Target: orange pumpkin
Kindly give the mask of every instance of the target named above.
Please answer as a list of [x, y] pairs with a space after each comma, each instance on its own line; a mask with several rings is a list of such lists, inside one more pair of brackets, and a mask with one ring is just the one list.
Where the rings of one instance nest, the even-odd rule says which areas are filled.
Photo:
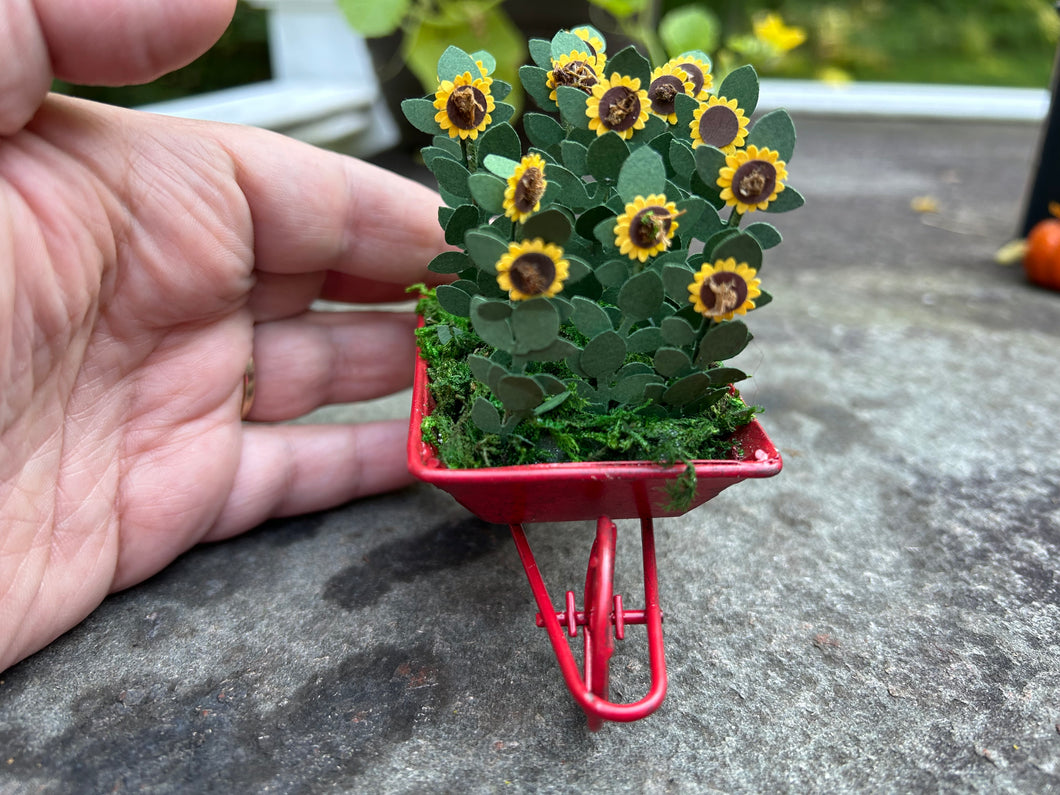
[[1029, 280], [1038, 285], [1051, 289], [1060, 290], [1060, 205], [1052, 201], [1049, 206], [1050, 213], [1054, 216], [1038, 222], [1031, 230], [1026, 241], [1026, 248], [1023, 259], [1024, 270]]

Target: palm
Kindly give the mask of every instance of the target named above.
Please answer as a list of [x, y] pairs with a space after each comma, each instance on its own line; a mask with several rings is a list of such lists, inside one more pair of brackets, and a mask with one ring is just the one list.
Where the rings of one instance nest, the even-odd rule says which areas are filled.
[[[6, 264], [0, 272], [0, 446], [0, 516], [14, 518], [0, 540], [0, 669], [77, 622], [109, 592], [147, 577], [199, 540], [226, 537], [274, 515], [312, 509], [405, 482], [397, 424], [329, 429], [244, 425], [240, 420], [241, 377], [252, 350], [258, 360], [260, 396], [252, 419], [276, 420], [294, 417], [323, 402], [376, 396], [404, 385], [411, 371], [409, 319], [401, 314], [306, 314], [312, 298], [396, 298], [441, 242], [429, 222], [435, 199], [411, 185], [388, 191], [370, 168], [252, 131], [189, 124], [53, 98], [24, 130], [0, 143], [0, 199], [11, 222], [0, 233]], [[357, 233], [351, 184], [355, 175], [379, 221]], [[411, 206], [412, 238], [395, 249], [385, 233]], [[348, 478], [321, 478], [322, 455], [331, 471], [348, 471]], [[280, 147], [268, 163], [257, 156]], [[305, 190], [288, 185], [296, 174]]]

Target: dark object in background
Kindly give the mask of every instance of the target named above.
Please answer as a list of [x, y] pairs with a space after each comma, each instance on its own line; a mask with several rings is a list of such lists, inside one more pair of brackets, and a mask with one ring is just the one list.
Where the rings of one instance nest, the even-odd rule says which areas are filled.
[[[1035, 169], [1032, 173], [1033, 181], [1025, 206], [1022, 226], [1017, 235], [1024, 239], [1039, 221], [1051, 217], [1048, 206], [1051, 201], [1060, 201], [1060, 95], [1060, 48], [1058, 48], [1053, 70], [1050, 107], [1041, 138], [1037, 163]], [[1055, 8], [1060, 14], [1060, 2], [1055, 2]]]

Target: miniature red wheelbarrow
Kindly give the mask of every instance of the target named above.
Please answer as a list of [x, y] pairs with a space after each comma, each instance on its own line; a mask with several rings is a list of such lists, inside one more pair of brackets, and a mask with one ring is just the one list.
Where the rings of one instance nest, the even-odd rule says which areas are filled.
[[[434, 448], [422, 440], [421, 423], [431, 410], [426, 362], [417, 356], [408, 447], [409, 469], [414, 476], [440, 487], [484, 521], [509, 525], [539, 611], [536, 624], [547, 632], [568, 690], [587, 715], [589, 728], [596, 731], [604, 721], [630, 722], [646, 717], [660, 707], [668, 687], [655, 556], [653, 518], [679, 515], [709, 500], [724, 489], [744, 479], [769, 477], [781, 471], [782, 458], [756, 420], [740, 429], [733, 437], [733, 459], [695, 461], [696, 487], [691, 504], [679, 511], [668, 509], [667, 484], [681, 475], [685, 466], [638, 462], [561, 463], [472, 469], [448, 469], [438, 459]], [[597, 519], [596, 537], [590, 552], [584, 591], [584, 609], [577, 609], [574, 591], [567, 591], [563, 608], [556, 611], [524, 532], [523, 523], [579, 521]], [[616, 638], [622, 640], [629, 624], [646, 624], [651, 676], [649, 693], [634, 703], [614, 703], [609, 700], [609, 665]], [[617, 529], [612, 519], [640, 518], [641, 525], [645, 608], [628, 610], [613, 589]], [[583, 667], [580, 672], [567, 637], [576, 638], [580, 627], [583, 635]]]

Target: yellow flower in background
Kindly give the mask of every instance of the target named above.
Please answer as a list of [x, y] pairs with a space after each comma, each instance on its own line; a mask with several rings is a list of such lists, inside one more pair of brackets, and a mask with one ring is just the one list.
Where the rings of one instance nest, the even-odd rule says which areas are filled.
[[730, 100], [723, 97], [710, 96], [706, 101], [701, 103], [693, 115], [693, 120], [689, 123], [693, 148], [705, 144], [713, 146], [728, 154], [734, 153], [737, 148], [742, 146], [748, 134], [748, 124], [749, 120], [735, 99]]
[[452, 81], [446, 80], [441, 82], [435, 94], [434, 107], [439, 111], [435, 116], [435, 120], [441, 127], [443, 131], [448, 131], [450, 138], [469, 139], [473, 140], [493, 121], [490, 115], [495, 109], [495, 102], [490, 92], [491, 78], [473, 78], [470, 72], [464, 72]]
[[696, 311], [706, 317], [718, 322], [732, 319], [736, 314], [743, 315], [749, 310], [755, 308], [755, 299], [761, 295], [760, 284], [756, 270], [743, 263], [737, 263], [734, 257], [703, 265], [688, 287], [689, 299]]
[[631, 138], [635, 130], [643, 129], [648, 119], [650, 105], [647, 92], [640, 88], [641, 82], [638, 78], [632, 78], [613, 73], [609, 79], [605, 78], [595, 85], [587, 102], [586, 114], [589, 118], [589, 127], [601, 136], [610, 131], [614, 131], [625, 139]]
[[591, 94], [593, 87], [599, 83], [604, 64], [604, 56], [592, 56], [576, 50], [552, 60], [552, 70], [546, 75], [546, 84], [550, 91], [549, 97], [555, 102], [557, 98], [556, 88], [560, 85], [567, 85], [578, 89], [587, 94]]
[[753, 21], [753, 30], [755, 37], [769, 45], [778, 53], [785, 53], [801, 45], [806, 39], [806, 33], [802, 28], [786, 25], [780, 15], [774, 12], [757, 15]]
[[519, 301], [540, 297], [551, 297], [559, 293], [569, 275], [569, 263], [563, 257], [562, 248], [538, 238], [511, 243], [508, 250], [496, 264], [498, 286], [509, 293], [511, 300]]
[[533, 153], [523, 157], [512, 175], [507, 181], [507, 186], [504, 193], [503, 207], [506, 216], [519, 223], [523, 222], [533, 213], [540, 209], [540, 202], [547, 186], [545, 178], [545, 160], [539, 155]]
[[654, 194], [647, 197], [637, 196], [634, 201], [626, 204], [624, 213], [618, 217], [614, 230], [616, 247], [624, 254], [643, 263], [650, 257], [668, 249], [678, 225], [675, 219], [680, 215], [674, 202], [668, 202], [664, 194]]
[[716, 184], [722, 189], [720, 195], [728, 206], [734, 206], [737, 212], [742, 214], [754, 210], [764, 210], [785, 188], [783, 181], [787, 179], [786, 165], [775, 151], [751, 145], [745, 150], [739, 150], [726, 156], [726, 166], [720, 169]]

